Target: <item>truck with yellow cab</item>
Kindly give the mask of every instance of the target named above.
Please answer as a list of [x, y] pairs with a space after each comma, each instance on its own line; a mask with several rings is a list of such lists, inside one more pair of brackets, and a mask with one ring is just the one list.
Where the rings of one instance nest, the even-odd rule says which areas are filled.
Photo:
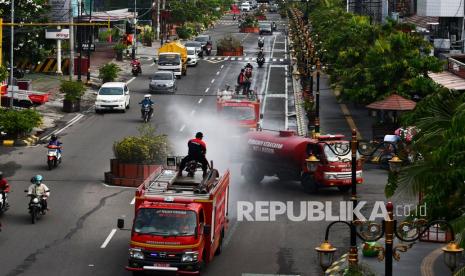
[[158, 54], [158, 70], [166, 70], [173, 71], [176, 77], [181, 78], [181, 76], [185, 76], [187, 73], [187, 61], [188, 57], [187, 48], [178, 41], [175, 41], [163, 44], [159, 49]]

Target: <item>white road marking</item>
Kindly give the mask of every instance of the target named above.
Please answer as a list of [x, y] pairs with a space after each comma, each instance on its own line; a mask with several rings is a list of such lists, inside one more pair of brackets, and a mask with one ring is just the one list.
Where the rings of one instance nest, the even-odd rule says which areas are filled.
[[237, 60], [242, 60], [242, 58], [237, 58]]
[[88, 267], [94, 267], [94, 264], [88, 264]]
[[273, 58], [273, 62], [276, 62], [278, 60], [275, 58]]
[[206, 88], [205, 91], [206, 94], [209, 90], [209, 88]]
[[285, 72], [285, 80], [285, 120], [284, 129], [287, 130], [288, 130], [288, 97], [288, 87], [287, 70], [287, 66]]
[[219, 71], [215, 74], [218, 75], [220, 74], [220, 71]]
[[203, 98], [200, 98], [198, 102], [199, 105], [203, 100]]
[[117, 229], [112, 229], [111, 231], [104, 242], [103, 243], [100, 248], [106, 248], [106, 247], [114, 235], [116, 233]]
[[179, 131], [182, 132], [186, 126], [183, 124]]
[[195, 110], [196, 109], [192, 110], [190, 114], [193, 115], [195, 114]]
[[151, 67], [155, 66], [155, 63], [153, 63], [149, 66]]
[[130, 84], [135, 78], [136, 80], [136, 77], [132, 77], [131, 79], [126, 82], [126, 84]]
[[281, 59], [278, 60], [281, 62], [283, 62], [285, 60], [281, 58]]
[[48, 140], [50, 136], [54, 134], [58, 134], [60, 133], [74, 124], [82, 118], [85, 116], [83, 114], [79, 114], [72, 118], [63, 128], [54, 131], [48, 135], [41, 138], [40, 140]]
[[[222, 68], [220, 69], [224, 68], [224, 64], [222, 65], [221, 66], [220, 68]], [[229, 57], [228, 56], [228, 58], [229, 58]]]
[[213, 79], [212, 78], [211, 83], [214, 83], [215, 79]]
[[273, 58], [273, 56], [276, 40], [276, 36], [274, 36], [274, 40], [272, 46], [271, 52], [271, 56], [269, 57]]
[[130, 205], [134, 205], [135, 203], [135, 196], [130, 203]]

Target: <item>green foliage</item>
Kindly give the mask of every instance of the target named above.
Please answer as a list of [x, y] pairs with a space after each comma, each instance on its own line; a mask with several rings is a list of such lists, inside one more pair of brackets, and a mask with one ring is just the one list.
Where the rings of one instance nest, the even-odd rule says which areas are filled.
[[71, 101], [79, 101], [86, 90], [85, 86], [82, 82], [72, 81], [62, 81], [60, 87], [60, 92], [65, 94], [65, 99]]
[[99, 78], [101, 79], [103, 83], [107, 82], [111, 82], [115, 80], [118, 74], [121, 70], [118, 65], [117, 65], [113, 63], [107, 63], [99, 68]]
[[0, 129], [8, 134], [9, 137], [14, 139], [25, 135], [29, 133], [34, 127], [38, 127], [42, 121], [42, 117], [36, 110], [30, 109], [19, 110], [9, 109], [0, 109]]
[[247, 15], [243, 20], [240, 26], [242, 28], [253, 27], [257, 27], [259, 26], [258, 21], [255, 16], [251, 15]]
[[195, 33], [195, 30], [191, 27], [185, 25], [185, 26], [176, 27], [176, 32], [179, 38], [182, 39], [188, 39], [192, 37]]
[[234, 51], [238, 48], [242, 46], [241, 41], [233, 36], [231, 35], [227, 35], [217, 41], [217, 48], [222, 50], [225, 51]]
[[315, 102], [313, 100], [305, 99], [302, 104], [303, 107], [307, 114], [308, 113], [313, 112], [315, 109]]
[[146, 26], [144, 27], [143, 36], [142, 35], [144, 43], [149, 43], [153, 41], [154, 37], [154, 33], [151, 27], [150, 26]]
[[[112, 36], [112, 30], [107, 30], [99, 32], [98, 37], [99, 37], [99, 41], [103, 42], [108, 41], [110, 36]], [[113, 40], [113, 37], [112, 38]]]
[[155, 128], [147, 124], [145, 124], [139, 128], [140, 135], [127, 137], [120, 141], [114, 143], [113, 149], [116, 158], [123, 162], [141, 164], [163, 164], [170, 150], [169, 144], [166, 135], [157, 135]]
[[111, 29], [110, 33], [112, 37], [112, 41], [117, 41], [121, 38], [121, 34], [120, 29], [119, 29], [115, 27], [116, 28]]
[[341, 97], [354, 102], [366, 104], [386, 97], [394, 92], [411, 99], [415, 95], [424, 96], [434, 92], [434, 83], [427, 76], [427, 72], [438, 72], [442, 70], [442, 62], [436, 58], [429, 56], [431, 45], [418, 34], [409, 32], [411, 25], [401, 24], [391, 21], [384, 25], [371, 24], [368, 17], [360, 16], [345, 12], [335, 1], [326, 1], [326, 3], [318, 3], [310, 15], [313, 29], [312, 36], [317, 51], [315, 57], [320, 59], [324, 64], [329, 64], [330, 69], [331, 81], [341, 86]]
[[0, 66], [0, 81], [3, 81], [7, 79], [9, 75], [9, 73], [6, 67], [4, 66]]
[[126, 45], [125, 45], [122, 43], [119, 43], [115, 44], [113, 48], [116, 53], [123, 53], [126, 48], [127, 48]]

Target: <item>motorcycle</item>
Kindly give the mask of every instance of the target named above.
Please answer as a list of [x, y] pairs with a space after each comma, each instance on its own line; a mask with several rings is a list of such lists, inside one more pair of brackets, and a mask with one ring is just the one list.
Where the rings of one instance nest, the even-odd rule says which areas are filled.
[[264, 40], [263, 39], [259, 39], [258, 42], [258, 48], [263, 48], [264, 46]]
[[143, 114], [143, 119], [144, 123], [146, 123], [150, 120], [151, 116], [150, 112], [151, 110], [151, 106], [147, 104], [146, 104], [142, 106]]
[[133, 63], [132, 66], [132, 74], [137, 77], [139, 75], [137, 74], [142, 74], [141, 66], [139, 64]]
[[207, 44], [206, 47], [206, 53], [209, 57], [210, 56], [212, 48], [212, 45], [211, 44]]
[[233, 15], [233, 20], [236, 20], [236, 15]]
[[272, 24], [272, 31], [276, 31], [277, 29], [277, 25], [274, 21]]
[[7, 193], [4, 193], [4, 197], [2, 192], [0, 192], [0, 214], [1, 214], [7, 211], [9, 207], [7, 204]]
[[51, 170], [57, 167], [60, 162], [61, 164], [62, 157], [60, 151], [58, 150], [62, 148], [60, 146], [52, 145], [48, 145], [47, 148], [48, 148], [47, 155], [47, 161], [48, 169]]
[[[28, 210], [29, 208], [29, 213], [31, 216], [31, 223], [34, 224], [41, 216], [45, 215], [46, 211], [46, 210], [43, 205], [43, 200], [46, 200], [47, 196], [30, 195], [31, 199], [29, 203]], [[25, 192], [29, 192], [26, 189]]]
[[260, 69], [262, 67], [265, 61], [265, 58], [263, 56], [259, 56], [258, 58], [257, 56], [257, 63]]

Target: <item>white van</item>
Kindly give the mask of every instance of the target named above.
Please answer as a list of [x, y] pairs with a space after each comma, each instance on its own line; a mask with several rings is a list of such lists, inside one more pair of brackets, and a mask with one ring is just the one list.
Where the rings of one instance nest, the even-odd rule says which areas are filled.
[[247, 11], [247, 12], [251, 10], [251, 6], [249, 2], [245, 2], [243, 3], [242, 3], [240, 7], [241, 11]]
[[196, 48], [194, 47], [186, 47], [187, 51], [187, 65], [190, 66], [196, 66], [198, 63], [198, 52]]
[[98, 91], [95, 103], [95, 112], [98, 113], [104, 110], [119, 110], [124, 112], [129, 109], [130, 103], [130, 97], [129, 90], [125, 82], [107, 82], [102, 85]]

